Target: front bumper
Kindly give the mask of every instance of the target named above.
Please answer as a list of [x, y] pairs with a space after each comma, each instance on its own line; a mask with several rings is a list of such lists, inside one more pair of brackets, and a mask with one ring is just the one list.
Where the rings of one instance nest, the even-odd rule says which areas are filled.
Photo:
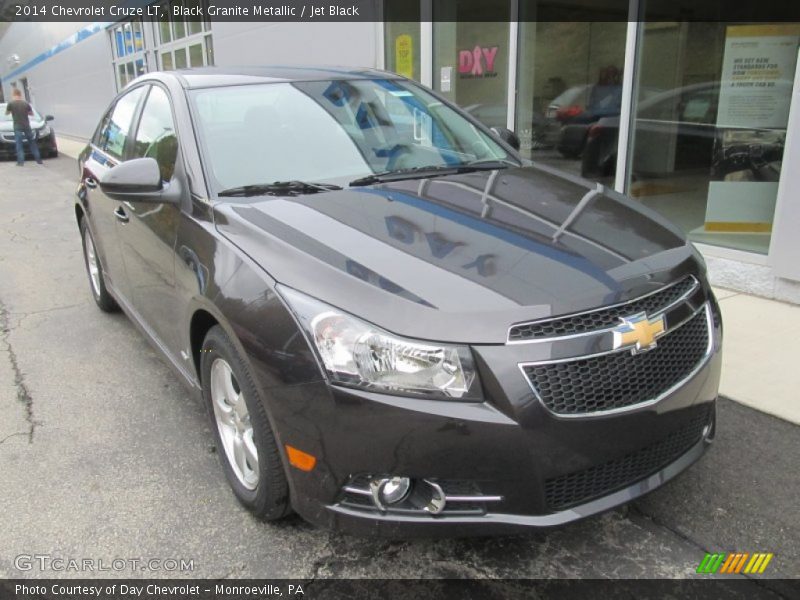
[[[45, 157], [56, 154], [58, 150], [55, 132], [51, 132], [48, 136], [37, 136], [36, 143], [42, 157]], [[13, 133], [4, 132], [0, 134], [0, 158], [5, 159], [16, 159], [16, 147]], [[23, 138], [23, 146], [26, 158], [31, 158], [32, 154], [27, 143]]]
[[681, 473], [701, 457], [713, 439], [704, 437], [684, 454], [657, 472], [620, 490], [566, 510], [541, 515], [515, 514], [488, 511], [484, 514], [477, 516], [448, 515], [436, 517], [423, 517], [380, 513], [371, 515], [367, 520], [363, 512], [336, 504], [328, 508], [336, 514], [334, 526], [342, 530], [361, 535], [377, 533], [388, 537], [401, 536], [423, 536], [442, 535], [446, 536], [489, 535], [519, 532], [526, 529], [556, 527], [604, 512], [627, 503], [656, 489]]
[[[289, 468], [293, 507], [302, 517], [315, 524], [359, 534], [404, 537], [419, 535], [478, 535], [510, 532], [527, 528], [557, 526], [611, 509], [650, 492], [677, 475], [700, 457], [713, 438], [716, 401], [721, 364], [719, 311], [711, 298], [715, 317], [711, 322], [713, 344], [708, 355], [690, 377], [652, 403], [621, 412], [582, 418], [556, 416], [536, 397], [517, 365], [546, 350], [542, 345], [474, 347], [487, 400], [479, 403], [450, 402], [378, 394], [316, 382], [281, 389], [281, 401], [270, 407], [280, 441], [318, 457], [316, 469], [308, 473]], [[449, 484], [469, 486], [479, 494], [500, 499], [482, 504], [477, 502], [435, 515], [423, 512], [381, 511], [365, 501], [360, 507], [344, 489], [357, 477], [395, 475]]]

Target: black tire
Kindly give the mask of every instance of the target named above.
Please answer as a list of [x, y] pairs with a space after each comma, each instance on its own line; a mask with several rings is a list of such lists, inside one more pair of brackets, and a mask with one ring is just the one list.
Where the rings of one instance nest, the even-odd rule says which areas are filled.
[[[289, 496], [289, 487], [276, 440], [269, 423], [261, 397], [253, 381], [252, 375], [222, 327], [218, 325], [210, 329], [202, 345], [201, 362], [202, 393], [210, 418], [218, 454], [227, 480], [239, 502], [257, 517], [266, 521], [275, 521], [292, 513]], [[246, 404], [253, 430], [253, 437], [258, 455], [258, 482], [255, 489], [249, 489], [240, 481], [225, 450], [215, 415], [211, 391], [211, 368], [217, 359], [222, 359], [228, 364]]]
[[[81, 235], [84, 260], [90, 291], [94, 300], [99, 308], [105, 312], [115, 312], [119, 310], [118, 304], [108, 291], [105, 285], [104, 276], [103, 272], [91, 232], [86, 223], [86, 219], [81, 217], [80, 224], [80, 231]], [[87, 249], [87, 243], [90, 243], [94, 251], [95, 260], [98, 267], [96, 287], [91, 273]]]

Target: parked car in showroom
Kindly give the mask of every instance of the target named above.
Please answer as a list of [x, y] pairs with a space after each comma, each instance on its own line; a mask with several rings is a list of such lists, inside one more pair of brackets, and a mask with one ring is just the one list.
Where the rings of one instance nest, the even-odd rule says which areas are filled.
[[[662, 175], [670, 170], [693, 169], [708, 169], [711, 165], [716, 129], [716, 114], [720, 87], [718, 82], [705, 82], [670, 90], [651, 97], [639, 104], [636, 119], [636, 141], [647, 148], [637, 148], [637, 155], [651, 164], [634, 164], [634, 172], [642, 171], [649, 175]], [[585, 149], [583, 153], [581, 172], [584, 177], [600, 177], [614, 175], [616, 166], [617, 144], [619, 129], [619, 114], [600, 119], [589, 128]], [[659, 149], [671, 149], [676, 161], [658, 161], [652, 158], [660, 154]], [[647, 152], [648, 147], [656, 150], [652, 153]]]
[[[590, 84], [576, 86], [567, 90], [551, 102], [546, 112], [549, 123], [548, 136], [561, 155], [566, 158], [579, 158], [583, 154], [595, 123], [619, 117], [621, 109], [622, 88], [621, 84], [605, 85]], [[641, 85], [640, 94], [644, 100], [660, 93], [660, 90]]]
[[[54, 157], [58, 156], [58, 150], [55, 132], [50, 122], [54, 120], [54, 116], [48, 115], [44, 117], [33, 108], [33, 113], [30, 117], [30, 125], [42, 158], [49, 157]], [[0, 159], [16, 159], [16, 146], [12, 115], [6, 113], [6, 103], [1, 103], [0, 108]], [[26, 157], [32, 157], [26, 141], [24, 145]]]
[[312, 523], [368, 535], [464, 535], [559, 525], [610, 509], [657, 488], [696, 461], [713, 439], [720, 367], [721, 320], [700, 256], [676, 226], [621, 194], [547, 168], [525, 164], [509, 143], [509, 130], [492, 131], [431, 91], [400, 76], [369, 69], [257, 67], [233, 69], [213, 68], [142, 75], [113, 101], [79, 160], [80, 182], [75, 210], [91, 292], [101, 310], [122, 308], [208, 408], [224, 473], [238, 500], [260, 518], [274, 520], [294, 511]]
[[620, 84], [604, 85], [589, 84], [576, 86], [567, 90], [551, 102], [545, 115], [554, 123], [550, 130], [555, 131], [555, 146], [559, 153], [566, 158], [578, 158], [583, 150], [586, 139], [586, 134], [591, 124], [604, 117], [620, 113], [622, 87]]

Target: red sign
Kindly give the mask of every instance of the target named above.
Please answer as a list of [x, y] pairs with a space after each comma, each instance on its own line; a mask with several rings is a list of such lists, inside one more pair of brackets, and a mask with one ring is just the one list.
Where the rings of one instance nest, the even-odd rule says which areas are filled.
[[477, 45], [471, 50], [463, 50], [459, 51], [459, 63], [458, 70], [460, 75], [487, 76], [491, 76], [495, 74], [495, 61], [499, 46], [485, 47]]

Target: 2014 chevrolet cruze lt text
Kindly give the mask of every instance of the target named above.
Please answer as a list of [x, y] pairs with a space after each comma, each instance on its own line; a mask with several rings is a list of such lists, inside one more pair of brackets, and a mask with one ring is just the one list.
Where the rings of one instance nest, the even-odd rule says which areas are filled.
[[365, 534], [407, 535], [492, 533], [557, 525], [609, 509], [653, 490], [697, 460], [713, 438], [720, 365], [721, 319], [700, 257], [678, 229], [637, 202], [607, 188], [519, 159], [511, 131], [488, 129], [429, 90], [403, 78], [375, 70], [264, 67], [248, 69], [207, 69], [147, 75], [134, 81], [114, 100], [82, 155], [76, 212], [92, 294], [102, 310], [122, 309], [162, 353], [180, 377], [207, 402], [224, 472], [237, 498], [261, 519], [278, 519], [293, 510], [313, 523]]

